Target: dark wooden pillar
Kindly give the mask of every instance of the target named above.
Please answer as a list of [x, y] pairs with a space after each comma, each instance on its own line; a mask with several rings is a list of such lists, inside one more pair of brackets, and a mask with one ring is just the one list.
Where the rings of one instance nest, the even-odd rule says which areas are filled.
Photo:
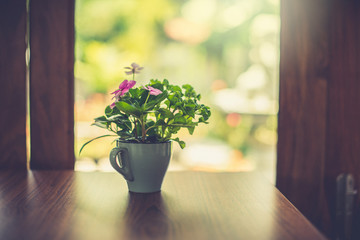
[[[335, 237], [335, 222], [336, 208], [335, 201], [336, 177], [342, 173], [350, 173], [354, 175], [356, 187], [360, 189], [360, 69], [360, 3], [355, 0], [306, 0], [302, 1], [292, 0], [281, 0], [281, 21], [280, 100], [278, 136], [277, 186], [284, 195], [321, 230], [331, 237]], [[354, 239], [359, 236], [360, 225], [357, 219], [354, 225]], [[356, 210], [359, 217], [359, 197], [359, 193], [356, 198]]]
[[74, 76], [73, 72], [74, 60], [74, 0], [30, 0], [30, 47], [31, 51], [30, 72], [30, 94], [31, 138], [31, 152], [30, 165], [32, 169], [73, 169], [74, 163]]
[[360, 136], [360, 1], [354, 0], [348, 0], [344, 1], [336, 0], [333, 4], [329, 18], [329, 78], [327, 92], [327, 130], [326, 153], [326, 162], [324, 166], [324, 170], [326, 179], [325, 186], [331, 218], [334, 220], [336, 215], [335, 208], [334, 188], [332, 187], [337, 176], [342, 173], [349, 173], [353, 175], [355, 179], [355, 186], [358, 191], [356, 197], [353, 230], [353, 239], [360, 239]]
[[9, 168], [18, 169], [26, 169], [27, 165], [26, 148], [26, 63], [25, 59], [26, 43], [26, 0], [1, 0], [0, 5], [0, 95], [0, 169], [5, 169]]

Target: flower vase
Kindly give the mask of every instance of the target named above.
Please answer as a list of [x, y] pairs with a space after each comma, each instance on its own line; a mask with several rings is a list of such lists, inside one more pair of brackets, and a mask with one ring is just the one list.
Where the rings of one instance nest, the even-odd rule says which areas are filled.
[[171, 158], [172, 152], [172, 143], [171, 141], [160, 143], [148, 143], [124, 142], [118, 139], [116, 142], [116, 147], [111, 150], [110, 155], [110, 162], [113, 168], [123, 176], [127, 182], [128, 188], [130, 192], [141, 193], [149, 193], [161, 191], [161, 186]]

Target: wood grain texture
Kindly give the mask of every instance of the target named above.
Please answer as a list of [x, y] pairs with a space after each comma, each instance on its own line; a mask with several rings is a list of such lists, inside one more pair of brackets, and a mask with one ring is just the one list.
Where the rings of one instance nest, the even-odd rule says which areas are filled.
[[0, 144], [0, 169], [11, 168], [21, 168], [26, 169], [27, 165], [26, 148], [26, 63], [25, 59], [26, 43], [26, 0], [5, 0], [0, 2], [0, 80], [1, 84], [0, 91], [0, 110], [1, 114], [0, 121], [0, 131], [1, 135]]
[[[350, 173], [354, 175], [357, 187], [360, 186], [360, 113], [358, 109], [360, 105], [360, 50], [358, 46], [360, 39], [360, 3], [355, 0], [342, 1], [308, 0], [303, 1], [283, 0], [281, 4], [281, 42], [280, 51], [281, 55], [280, 66], [280, 105], [279, 109], [277, 183], [278, 188], [294, 205], [320, 229], [330, 237], [335, 238], [336, 234], [336, 207], [335, 203], [336, 177], [342, 173]], [[360, 239], [360, 219], [356, 219], [354, 239]], [[360, 217], [360, 197], [358, 193], [356, 203], [356, 210], [358, 218]]]
[[105, 239], [206, 239], [253, 239], [278, 239], [325, 239], [281, 193], [271, 184], [263, 180], [261, 176], [253, 173], [211, 173], [189, 172], [170, 172], [166, 175], [162, 192], [150, 194], [136, 194], [128, 192], [125, 181], [118, 173], [84, 173], [67, 171], [4, 172], [0, 173], [0, 239], [74, 239], [78, 240]]
[[32, 0], [30, 3], [30, 45], [31, 51], [30, 74], [30, 94], [31, 138], [31, 154], [30, 167], [33, 169], [73, 169], [74, 163], [74, 73], [74, 0], [66, 0], [62, 1], [52, 0]]
[[[355, 0], [342, 1], [336, 0], [331, 9], [331, 16], [329, 24], [329, 47], [330, 51], [329, 62], [329, 77], [327, 93], [327, 104], [328, 102], [327, 121], [326, 162], [324, 168], [326, 175], [326, 185], [325, 185], [330, 212], [333, 222], [335, 222], [336, 212], [335, 192], [334, 185], [337, 176], [343, 173], [349, 173], [354, 176], [356, 188], [359, 193], [360, 187], [360, 91], [360, 50], [359, 46], [360, 40], [360, 2]], [[355, 216], [353, 228], [353, 239], [360, 239], [360, 194], [357, 194], [355, 204]]]
[[[280, 66], [280, 97], [278, 132], [278, 152], [277, 175], [277, 185], [280, 190], [303, 214], [311, 219], [314, 224], [321, 228], [330, 222], [324, 202], [324, 168], [326, 140], [328, 60], [328, 54], [327, 31], [326, 26], [328, 18], [327, 8], [323, 6], [328, 1], [316, 0], [297, 1], [285, 0], [281, 2], [281, 17], [282, 23], [281, 27]], [[307, 196], [311, 196], [310, 202]]]

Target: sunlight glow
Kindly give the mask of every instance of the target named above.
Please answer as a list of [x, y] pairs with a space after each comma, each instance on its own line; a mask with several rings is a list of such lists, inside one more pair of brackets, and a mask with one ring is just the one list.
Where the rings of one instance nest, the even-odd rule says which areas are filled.
[[211, 22], [211, 21], [215, 14], [217, 5], [215, 0], [191, 0], [184, 4], [182, 8], [181, 12], [184, 17], [185, 18], [193, 22], [198, 23], [206, 23]]
[[237, 79], [238, 89], [243, 91], [245, 90], [258, 89], [264, 86], [266, 82], [267, 77], [266, 74], [261, 66], [257, 65], [252, 65], [247, 71], [241, 74], [240, 75]]
[[235, 27], [241, 24], [247, 20], [253, 15], [257, 8], [256, 4], [250, 1], [242, 1], [234, 5], [232, 5], [225, 9], [221, 14], [221, 18], [223, 26], [226, 29]]
[[251, 33], [253, 38], [261, 38], [266, 36], [270, 34], [278, 33], [279, 32], [280, 24], [280, 17], [275, 15], [265, 14], [258, 14], [260, 15], [256, 16], [252, 23], [251, 28]]

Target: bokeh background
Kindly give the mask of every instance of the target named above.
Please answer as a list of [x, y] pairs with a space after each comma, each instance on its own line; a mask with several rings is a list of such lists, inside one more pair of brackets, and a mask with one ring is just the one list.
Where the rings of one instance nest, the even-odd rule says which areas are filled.
[[94, 118], [103, 115], [105, 107], [111, 103], [111, 94], [126, 77], [123, 69], [134, 61], [145, 68], [136, 78], [138, 84], [146, 84], [153, 78], [161, 80], [166, 78], [173, 84], [191, 84], [202, 97], [201, 102], [211, 107], [212, 113], [209, 125], [200, 125], [191, 137], [186, 131], [181, 132], [179, 137], [187, 142], [187, 147], [182, 150], [175, 144], [170, 170], [237, 171], [260, 171], [274, 183], [277, 134], [279, 43], [280, 20], [279, 15], [279, 0], [110, 0], [77, 0], [75, 19], [76, 23], [75, 108], [77, 160], [75, 166], [76, 171], [112, 171], [108, 158], [109, 151], [114, 147], [114, 138], [105, 138], [90, 143], [79, 156], [78, 152], [82, 144], [95, 137], [108, 132], [91, 125]]

